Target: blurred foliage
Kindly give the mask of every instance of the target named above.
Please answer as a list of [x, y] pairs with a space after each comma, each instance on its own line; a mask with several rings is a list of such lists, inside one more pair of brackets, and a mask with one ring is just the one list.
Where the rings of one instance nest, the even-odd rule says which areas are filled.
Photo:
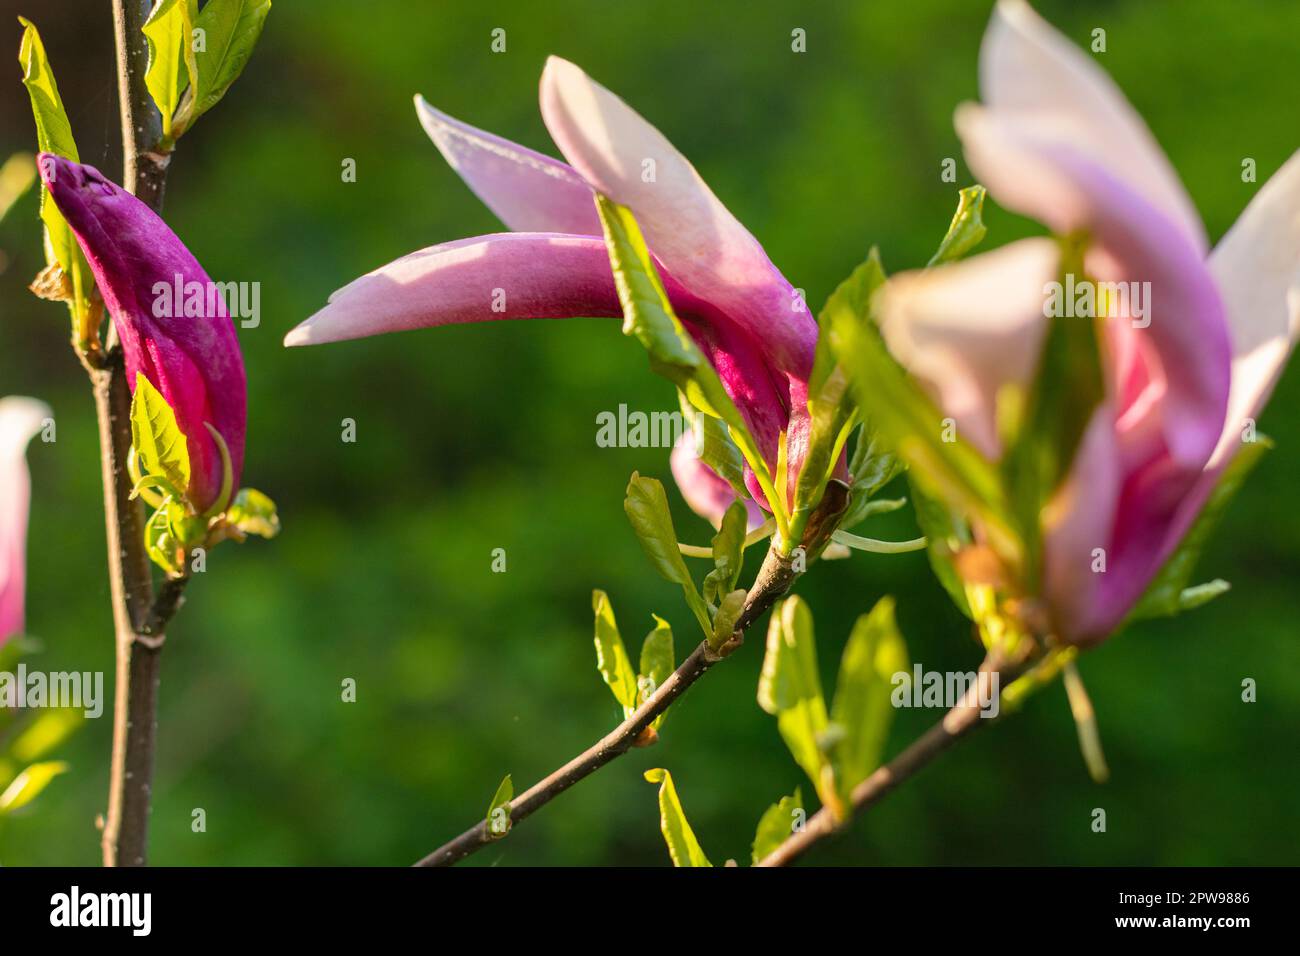
[[[668, 479], [668, 449], [598, 449], [595, 416], [604, 409], [673, 410], [676, 397], [612, 320], [487, 324], [285, 352], [280, 337], [352, 277], [423, 245], [501, 229], [426, 140], [410, 105], [416, 91], [457, 117], [554, 154], [537, 111], [537, 83], [546, 54], [570, 57], [661, 126], [816, 308], [876, 243], [889, 272], [925, 264], [951, 216], [954, 184], [939, 181], [941, 159], [962, 156], [950, 123], [953, 107], [977, 94], [976, 56], [989, 8], [963, 0], [919, 4], [751, 2], [609, 4], [592, 0], [492, 3], [278, 2], [243, 77], [176, 149], [165, 216], [216, 280], [262, 282], [262, 325], [239, 331], [250, 378], [247, 479], [276, 497], [286, 532], [278, 539], [215, 552], [170, 633], [163, 669], [152, 857], [159, 864], [407, 864], [474, 822], [506, 770], [525, 787], [613, 727], [621, 712], [592, 666], [591, 589], [606, 589], [630, 633], [662, 615], [683, 635], [694, 629], [676, 588], [650, 571], [622, 510], [631, 472]], [[1295, 626], [1300, 509], [1282, 507], [1300, 459], [1300, 372], [1291, 370], [1260, 424], [1279, 444], [1245, 487], [1204, 556], [1197, 580], [1225, 576], [1235, 589], [1193, 615], [1143, 624], [1081, 660], [1113, 772], [1104, 788], [1089, 783], [1061, 688], [1037, 695], [1013, 721], [974, 736], [817, 853], [814, 862], [889, 864], [1297, 863], [1293, 831], [1300, 775], [1291, 754], [1300, 717], [1300, 647]], [[1241, 159], [1256, 158], [1261, 184], [1300, 143], [1292, 69], [1300, 6], [1265, 0], [1072, 4], [1059, 0], [1037, 6], [1079, 43], [1104, 26], [1109, 48], [1101, 57], [1170, 153], [1215, 238], [1228, 228], [1259, 186], [1240, 182]], [[718, 857], [746, 858], [760, 815], [802, 780], [756, 696], [762, 625], [748, 644], [674, 706], [664, 740], [602, 770], [473, 860], [473, 864], [665, 864], [649, 768], [668, 767], [689, 786], [691, 824]], [[83, 373], [67, 346], [66, 312], [25, 291], [43, 263], [34, 190], [0, 224], [0, 394], [35, 394], [57, 409], [58, 444], [34, 446], [28, 628], [44, 643], [43, 668], [113, 671], [93, 409]], [[973, 669], [981, 650], [918, 554], [827, 562], [798, 585], [816, 615], [823, 668], [834, 667], [856, 617], [892, 593], [912, 659], [931, 669]], [[3, 36], [16, 53], [20, 12], [41, 28], [84, 160], [117, 178], [120, 154], [108, 6], [68, 0], [1, 1]], [[112, 722], [106, 713], [59, 748], [72, 769], [3, 834], [6, 862], [96, 864]], [[0, 89], [0, 157], [34, 148], [31, 113], [15, 62]], [[989, 205], [989, 249], [1035, 228]], [[911, 508], [871, 520], [871, 534], [903, 540], [916, 530]], [[935, 713], [899, 711], [887, 754], [924, 730]], [[669, 493], [677, 529], [684, 541], [707, 542], [712, 531]], [[1090, 810], [1106, 807], [1110, 832], [1092, 833]], [[1244, 677], [1259, 682], [1259, 703], [1240, 702]], [[507, 29], [507, 53], [490, 53], [492, 28]], [[806, 28], [808, 53], [790, 52], [792, 28]], [[340, 441], [343, 418], [357, 420], [357, 442]], [[491, 572], [496, 547], [507, 551], [507, 572]], [[192, 810], [202, 807], [208, 831], [191, 832]], [[356, 703], [341, 700], [344, 679], [356, 679]], [[340, 180], [346, 158], [356, 160], [357, 182]]]

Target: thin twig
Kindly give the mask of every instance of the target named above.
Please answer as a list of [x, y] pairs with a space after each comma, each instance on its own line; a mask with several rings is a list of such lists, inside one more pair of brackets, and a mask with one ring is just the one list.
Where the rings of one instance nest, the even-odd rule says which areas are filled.
[[964, 735], [982, 724], [993, 723], [996, 718], [982, 718], [981, 691], [986, 692], [994, 674], [1003, 677], [1005, 668], [991, 659], [986, 659], [980, 670], [978, 678], [959, 702], [935, 725], [886, 765], [879, 768], [854, 788], [851, 797], [853, 812], [847, 820], [839, 820], [824, 806], [757, 865], [764, 867], [785, 866], [795, 861], [814, 845], [848, 825], [852, 818], [873, 805], [928, 764]]
[[[131, 445], [130, 394], [121, 350], [110, 334], [102, 361], [88, 368], [93, 388], [99, 427], [110, 584], [116, 637], [116, 671], [114, 729], [108, 808], [101, 841], [105, 866], [145, 865], [155, 745], [159, 657], [166, 620], [152, 615], [154, 603], [150, 565], [144, 546], [144, 521], [140, 502], [131, 498], [132, 485], [126, 464]], [[163, 196], [167, 164], [146, 155], [161, 135], [160, 120], [143, 81], [149, 50], [140, 29], [152, 8], [149, 0], [112, 0], [123, 137], [124, 187], [158, 212]]]
[[[798, 575], [789, 560], [770, 549], [750, 590], [732, 638], [718, 653], [710, 650], [707, 643], [701, 644], [629, 718], [595, 744], [509, 802], [511, 828], [578, 782], [635, 746], [648, 726], [712, 666], [741, 644], [745, 630], [788, 590]], [[483, 820], [414, 864], [429, 867], [450, 866], [495, 841]]]

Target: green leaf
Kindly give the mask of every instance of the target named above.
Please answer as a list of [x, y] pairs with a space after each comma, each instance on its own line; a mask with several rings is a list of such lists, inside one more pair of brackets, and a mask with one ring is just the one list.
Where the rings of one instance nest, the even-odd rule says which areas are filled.
[[877, 250], [874, 246], [867, 257], [837, 288], [828, 300], [817, 320], [820, 328], [808, 393], [808, 407], [810, 418], [807, 453], [795, 487], [792, 532], [801, 531], [812, 512], [820, 502], [827, 482], [839, 460], [856, 419], [856, 404], [850, 391], [848, 377], [833, 353], [829, 342], [828, 331], [833, 322], [857, 318], [865, 320], [871, 316], [871, 298], [887, 278]]
[[624, 311], [623, 334], [635, 336], [648, 353], [652, 370], [673, 382], [693, 406], [727, 425], [730, 436], [750, 466], [778, 514], [778, 524], [784, 521], [784, 495], [777, 499], [772, 475], [739, 411], [726, 392], [714, 368], [687, 333], [674, 311], [631, 211], [597, 193], [596, 202], [618, 295]]
[[[1002, 459], [1002, 470], [1009, 499], [1013, 505], [1024, 551], [1022, 584], [1031, 595], [1039, 590], [1041, 538], [1041, 512], [1068, 473], [1080, 441], [1105, 390], [1096, 321], [1084, 318], [1051, 318], [1034, 377], [1024, 401], [1020, 425]], [[1083, 277], [1083, 248], [1077, 241], [1062, 240], [1061, 276]]]
[[682, 415], [691, 425], [697, 457], [728, 483], [740, 498], [748, 499], [751, 495], [744, 482], [744, 457], [730, 436], [727, 427], [718, 419], [706, 414], [693, 406], [682, 391], [678, 390], [679, 404]]
[[971, 543], [971, 535], [964, 522], [944, 504], [921, 489], [913, 477], [909, 483], [917, 522], [927, 540], [927, 556], [933, 572], [953, 602], [964, 615], [973, 619], [963, 582], [956, 570], [953, 559], [960, 549]]
[[189, 84], [189, 72], [188, 61], [193, 59], [192, 38], [196, 4], [195, 0], [159, 0], [141, 29], [147, 39], [149, 54], [144, 83], [161, 115], [163, 138], [170, 141], [173, 131], [173, 120], [183, 92]]
[[490, 839], [500, 839], [507, 835], [512, 826], [510, 802], [513, 798], [513, 791], [512, 778], [510, 774], [506, 774], [495, 793], [489, 806], [485, 819], [486, 832]]
[[748, 512], [743, 502], [737, 498], [726, 510], [717, 533], [712, 539], [712, 551], [715, 569], [706, 576], [703, 589], [705, 601], [713, 605], [718, 597], [733, 591], [741, 571], [748, 519]]
[[980, 243], [988, 231], [982, 221], [982, 209], [986, 191], [983, 186], [974, 185], [960, 190], [958, 207], [950, 224], [948, 231], [935, 254], [928, 263], [929, 267], [959, 259]]
[[268, 539], [274, 538], [282, 530], [275, 502], [265, 494], [253, 488], [243, 488], [237, 494], [226, 512], [226, 521], [244, 534], [253, 534]]
[[138, 373], [131, 408], [131, 420], [133, 445], [142, 464], [149, 473], [162, 476], [182, 494], [188, 488], [190, 477], [190, 462], [185, 435], [180, 431], [174, 412], [160, 393], [143, 373]]
[[[673, 635], [670, 625], [655, 614], [656, 626], [644, 640], [641, 648], [639, 674], [636, 680], [638, 706], [648, 700], [671, 675], [676, 667]], [[667, 715], [664, 711], [651, 724], [651, 729], [657, 730]]]
[[69, 765], [61, 760], [32, 764], [18, 774], [0, 796], [0, 816], [11, 814], [34, 800], [48, 785], [57, 776], [68, 771]]
[[649, 783], [660, 783], [658, 798], [660, 814], [660, 827], [672, 861], [675, 867], [712, 867], [685, 816], [670, 773], [666, 769], [657, 768], [646, 771], [644, 777]]
[[897, 628], [892, 598], [882, 598], [871, 612], [859, 617], [851, 633], [841, 661], [830, 720], [844, 731], [834, 750], [837, 784], [846, 800], [852, 789], [879, 765], [895, 710], [891, 702], [894, 675], [909, 669], [906, 646]]
[[271, 0], [209, 0], [194, 20], [195, 31], [203, 31], [204, 50], [193, 52], [192, 82], [189, 93], [182, 104], [175, 135], [179, 136], [223, 97], [245, 67], [259, 38], [271, 6]]
[[24, 763], [38, 760], [60, 745], [85, 719], [82, 711], [66, 708], [57, 708], [43, 712], [17, 735], [10, 744], [9, 751], [13, 758]]
[[145, 530], [145, 540], [146, 550], [151, 560], [171, 576], [176, 577], [182, 573], [182, 566], [177, 560], [177, 553], [182, 545], [172, 532], [171, 512], [174, 507], [184, 509], [173, 498], [167, 497], [161, 506], [155, 510], [146, 523]]
[[[28, 19], [19, 16], [19, 21], [24, 27], [18, 58], [23, 71], [23, 83], [29, 94], [36, 127], [39, 151], [58, 155], [73, 161], [79, 161], [79, 155], [62, 100], [38, 30]], [[48, 189], [41, 187], [40, 216], [45, 225], [48, 250], [72, 285], [71, 311], [79, 323], [90, 314], [91, 306], [90, 298], [94, 283], [83, 253], [64, 217], [50, 197]]]
[[592, 600], [595, 619], [595, 643], [598, 670], [618, 702], [622, 705], [625, 717], [630, 716], [637, 706], [637, 681], [618, 629], [612, 607], [605, 592], [601, 590], [594, 590]]
[[1147, 618], [1172, 616], [1202, 604], [1229, 589], [1226, 582], [1217, 581], [1191, 588], [1188, 583], [1202, 552], [1234, 496], [1273, 443], [1269, 438], [1260, 434], [1257, 441], [1243, 444], [1224, 469], [1204, 507], [1180, 542], [1177, 548], [1152, 581], [1124, 624]]
[[845, 314], [831, 321], [830, 344], [849, 374], [864, 416], [869, 417], [883, 446], [891, 449], [911, 467], [915, 484], [923, 482], [926, 492], [979, 518], [992, 546], [1005, 557], [1019, 561], [1019, 532], [1009, 521], [1009, 511], [997, 469], [960, 435], [948, 435], [944, 417], [932, 400], [890, 354], [874, 321]]
[[778, 718], [778, 728], [793, 757], [820, 792], [826, 758], [818, 742], [829, 723], [818, 671], [811, 612], [801, 598], [795, 596], [783, 600], [772, 613], [767, 638], [766, 652], [759, 681], [757, 699], [761, 708]]
[[895, 499], [887, 501], [873, 501], [872, 496], [897, 475], [905, 470], [905, 463], [881, 442], [870, 422], [865, 422], [858, 428], [858, 436], [850, 462], [850, 473], [852, 480], [849, 493], [849, 503], [838, 524], [840, 530], [851, 529], [872, 514], [887, 513], [902, 507], [907, 499]]
[[765, 811], [757, 826], [752, 846], [751, 860], [755, 865], [765, 858], [794, 833], [796, 828], [805, 822], [805, 813], [800, 789], [796, 789], [793, 795], [784, 797]]
[[642, 477], [634, 471], [628, 484], [625, 502], [625, 511], [645, 553], [654, 567], [665, 579], [682, 587], [687, 603], [696, 617], [706, 636], [712, 632], [708, 607], [699, 594], [682, 557], [662, 484], [656, 479]]
[[743, 611], [747, 597], [747, 592], [743, 589], [737, 589], [725, 595], [720, 602], [713, 623], [713, 630], [710, 645], [715, 651], [734, 636], [737, 622]]

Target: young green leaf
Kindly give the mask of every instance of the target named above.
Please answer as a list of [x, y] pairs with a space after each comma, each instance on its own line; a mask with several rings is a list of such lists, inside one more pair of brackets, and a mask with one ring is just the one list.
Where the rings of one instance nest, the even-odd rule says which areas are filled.
[[723, 596], [714, 617], [712, 637], [709, 644], [714, 650], [718, 649], [735, 635], [736, 625], [743, 611], [748, 594], [744, 589], [737, 589]]
[[888, 509], [878, 508], [872, 513], [872, 496], [906, 468], [905, 464], [878, 436], [872, 423], [868, 420], [860, 425], [849, 467], [852, 480], [849, 503], [839, 523], [839, 529], [849, 530], [869, 515]]
[[820, 329], [808, 391], [810, 426], [806, 456], [796, 483], [792, 532], [801, 531], [809, 516], [821, 500], [826, 484], [842, 454], [856, 418], [857, 407], [849, 388], [848, 377], [831, 350], [827, 330], [837, 318], [867, 318], [871, 313], [871, 298], [886, 278], [877, 248], [873, 247], [868, 256], [838, 287], [828, 300], [818, 318]]
[[172, 534], [169, 513], [176, 501], [168, 496], [147, 520], [144, 531], [146, 550], [151, 560], [172, 577], [180, 576], [182, 569], [177, 559], [179, 543]]
[[[673, 636], [670, 624], [655, 615], [656, 626], [645, 639], [641, 647], [639, 675], [636, 681], [638, 706], [644, 703], [672, 674], [676, 666]], [[652, 730], [657, 730], [666, 715], [664, 711], [650, 725]]]
[[69, 708], [54, 708], [43, 712], [20, 731], [9, 746], [10, 755], [16, 760], [26, 763], [38, 760], [60, 745], [85, 719], [83, 712]]
[[623, 708], [625, 717], [630, 716], [637, 706], [637, 680], [618, 629], [612, 607], [605, 592], [601, 590], [594, 590], [592, 600], [595, 619], [595, 643], [598, 670], [616, 699]]
[[1201, 554], [1230, 503], [1249, 475], [1274, 443], [1261, 434], [1255, 442], [1243, 444], [1221, 474], [1207, 502], [1172, 554], [1150, 584], [1124, 624], [1147, 618], [1172, 616], [1202, 604], [1228, 589], [1226, 582], [1212, 582], [1189, 589], [1188, 584]]
[[644, 478], [634, 471], [628, 484], [625, 502], [625, 511], [645, 553], [656, 570], [667, 580], [681, 585], [688, 605], [707, 636], [712, 631], [707, 606], [699, 594], [681, 555], [663, 487], [657, 479]]
[[[1040, 354], [1037, 371], [1025, 397], [1020, 423], [1002, 459], [1002, 471], [1008, 498], [1014, 510], [1024, 552], [1022, 584], [1029, 593], [1038, 593], [1041, 543], [1040, 514], [1065, 477], [1096, 406], [1103, 399], [1104, 384], [1096, 322], [1085, 318], [1056, 318], [1052, 319]], [[1062, 240], [1061, 276], [1083, 277], [1082, 246], [1070, 240]]]
[[744, 458], [722, 421], [707, 414], [694, 407], [684, 393], [679, 389], [678, 394], [680, 410], [686, 421], [690, 423], [697, 457], [728, 483], [740, 498], [749, 498], [750, 494], [744, 482]]
[[[30, 20], [18, 17], [24, 28], [18, 58], [23, 71], [23, 83], [29, 94], [37, 132], [38, 150], [79, 162], [79, 155], [62, 100], [39, 33]], [[40, 214], [46, 228], [47, 258], [60, 267], [71, 286], [70, 308], [77, 323], [79, 339], [86, 339], [91, 331], [84, 324], [92, 311], [91, 296], [94, 283], [83, 253], [64, 217], [48, 194], [48, 189], [42, 188]]]
[[140, 460], [149, 473], [162, 476], [176, 489], [183, 494], [188, 487], [190, 478], [190, 463], [186, 438], [179, 428], [174, 412], [160, 393], [142, 373], [137, 373], [136, 387], [131, 406], [131, 419], [133, 446]]
[[512, 826], [510, 802], [513, 798], [513, 791], [512, 778], [510, 774], [506, 774], [494, 795], [488, 809], [485, 819], [486, 831], [490, 839], [501, 839], [508, 833]]
[[715, 603], [719, 596], [726, 594], [734, 589], [741, 570], [745, 540], [747, 531], [748, 512], [743, 502], [737, 498], [726, 510], [717, 533], [712, 539], [712, 552], [715, 568], [706, 576], [703, 587], [705, 600], [710, 604]]
[[173, 120], [183, 92], [189, 84], [189, 68], [186, 62], [194, 56], [192, 49], [193, 26], [197, 5], [196, 0], [159, 0], [141, 29], [148, 43], [149, 57], [145, 75], [146, 87], [160, 113], [164, 140], [172, 140]]
[[960, 190], [958, 207], [950, 224], [948, 231], [935, 254], [928, 263], [929, 267], [959, 259], [980, 243], [988, 231], [982, 221], [982, 209], [986, 191], [983, 186], [974, 185]]
[[38, 796], [56, 776], [66, 772], [69, 768], [67, 763], [60, 761], [52, 761], [32, 764], [18, 774], [0, 795], [0, 816], [11, 814], [28, 804]]
[[752, 845], [751, 859], [755, 865], [765, 858], [795, 832], [806, 819], [801, 790], [797, 787], [794, 794], [783, 798], [768, 808], [759, 820]]
[[190, 88], [181, 105], [174, 135], [179, 136], [223, 97], [245, 67], [259, 38], [271, 6], [271, 0], [209, 0], [193, 21], [196, 40], [200, 40], [202, 47], [194, 51]]
[[243, 488], [236, 495], [226, 512], [226, 521], [244, 534], [253, 534], [268, 539], [274, 538], [282, 530], [275, 502], [265, 494], [253, 488]]
[[777, 498], [772, 475], [741, 415], [724, 388], [714, 368], [693, 341], [674, 312], [631, 211], [597, 193], [596, 202], [618, 295], [624, 311], [624, 334], [635, 336], [647, 351], [652, 370], [673, 382], [693, 406], [727, 425], [730, 436], [754, 472], [778, 516], [778, 525], [784, 522], [784, 496]]
[[660, 814], [660, 827], [672, 861], [675, 867], [712, 867], [685, 816], [670, 773], [666, 769], [657, 768], [646, 771], [644, 775], [647, 782], [660, 784], [658, 799]]
[[973, 618], [962, 580], [958, 574], [953, 559], [961, 548], [971, 543], [969, 528], [947, 506], [918, 486], [912, 477], [909, 481], [916, 520], [927, 540], [927, 555], [932, 571], [957, 608], [968, 618]]
[[757, 698], [760, 707], [778, 718], [778, 729], [793, 757], [820, 792], [826, 758], [818, 742], [829, 723], [818, 670], [811, 611], [800, 597], [794, 596], [783, 600], [773, 611], [768, 629], [766, 652], [759, 680]]
[[837, 784], [846, 800], [853, 788], [878, 766], [894, 714], [891, 698], [894, 675], [909, 668], [905, 643], [896, 626], [893, 599], [883, 597], [871, 612], [858, 618], [847, 643], [841, 662], [831, 716], [832, 722], [842, 728], [843, 734], [834, 749]]

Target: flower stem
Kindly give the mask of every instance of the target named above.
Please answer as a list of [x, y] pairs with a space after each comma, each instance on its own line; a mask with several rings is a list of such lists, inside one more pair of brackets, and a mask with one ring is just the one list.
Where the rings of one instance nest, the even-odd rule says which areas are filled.
[[[130, 393], [122, 353], [110, 329], [103, 360], [90, 370], [99, 427], [110, 584], [115, 629], [116, 669], [113, 742], [108, 809], [101, 840], [105, 866], [139, 866], [147, 863], [148, 822], [154, 761], [159, 663], [165, 623], [179, 603], [179, 592], [161, 608], [155, 608], [150, 566], [144, 545], [144, 519], [140, 502], [133, 499], [128, 460], [131, 448]], [[160, 138], [160, 120], [143, 81], [149, 53], [141, 29], [152, 7], [150, 0], [112, 0], [124, 157], [123, 186], [156, 211], [162, 206], [167, 162], [155, 162], [149, 148]]]

